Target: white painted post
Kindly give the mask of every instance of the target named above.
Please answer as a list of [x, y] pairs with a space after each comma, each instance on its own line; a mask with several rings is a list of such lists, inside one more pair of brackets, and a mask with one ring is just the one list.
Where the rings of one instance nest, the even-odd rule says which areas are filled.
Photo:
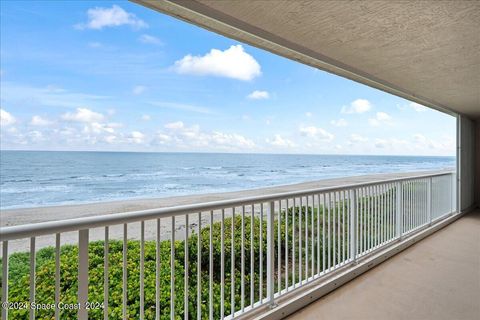
[[88, 309], [87, 311], [86, 306], [88, 299], [88, 270], [89, 264], [88, 257], [89, 229], [79, 230], [79, 243], [78, 260], [79, 258], [78, 267], [78, 302], [80, 305], [78, 312], [78, 319], [83, 320], [88, 320]]
[[2, 304], [1, 310], [2, 308], [1, 316], [2, 314], [2, 319], [8, 319], [8, 305], [6, 305], [8, 302], [8, 273], [9, 275], [8, 266], [9, 259], [8, 252], [8, 241], [3, 241], [2, 244], [3, 248], [2, 249], [2, 302], [1, 300]]
[[270, 308], [275, 308], [274, 293], [274, 276], [275, 272], [274, 267], [274, 254], [275, 250], [274, 245], [275, 245], [274, 240], [274, 203], [272, 200], [269, 204], [269, 209], [267, 212], [267, 292]]
[[349, 241], [350, 243], [350, 258], [355, 264], [357, 261], [357, 237], [356, 233], [357, 219], [357, 193], [355, 189], [353, 189], [349, 191], [350, 206], [349, 214], [350, 212], [350, 227], [349, 225], [350, 237]]
[[403, 200], [402, 183], [397, 181], [396, 186], [396, 236], [398, 239], [402, 239], [403, 229]]
[[432, 178], [430, 177], [427, 181], [427, 209], [429, 225], [433, 224], [432, 223]]

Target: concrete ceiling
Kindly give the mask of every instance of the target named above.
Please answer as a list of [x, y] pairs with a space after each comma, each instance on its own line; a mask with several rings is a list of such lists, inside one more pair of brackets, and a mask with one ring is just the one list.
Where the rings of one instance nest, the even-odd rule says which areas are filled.
[[198, 25], [218, 33], [365, 84], [392, 93], [446, 112], [452, 111], [474, 118], [480, 118], [480, 1], [349, 1], [225, 0], [133, 0], [143, 5]]

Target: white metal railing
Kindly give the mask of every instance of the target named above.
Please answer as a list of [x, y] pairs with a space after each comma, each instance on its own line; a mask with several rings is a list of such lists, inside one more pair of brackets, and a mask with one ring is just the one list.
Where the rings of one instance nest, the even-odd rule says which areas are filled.
[[[2, 228], [0, 232], [0, 241], [2, 245], [2, 319], [20, 318], [18, 308], [25, 306], [31, 320], [38, 316], [59, 319], [73, 314], [81, 319], [94, 318], [178, 318], [235, 318], [266, 304], [274, 307], [277, 298], [362, 258], [394, 241], [401, 241], [404, 236], [423, 228], [455, 211], [455, 172], [440, 172], [434, 174], [253, 197], [247, 198], [83, 218]], [[20, 239], [30, 239], [28, 279], [29, 288], [15, 288], [16, 297], [11, 296], [8, 288], [19, 284], [9, 281], [9, 244]], [[39, 274], [49, 272], [37, 266], [36, 238], [50, 235], [55, 241], [52, 256], [53, 279]], [[76, 261], [62, 261], [62, 233], [78, 232]], [[49, 281], [51, 300], [56, 307], [49, 309], [30, 306], [44, 302], [36, 300], [39, 281]], [[79, 309], [74, 311], [59, 307], [73, 301], [65, 292], [72, 289], [72, 275], [61, 268], [75, 264], [76, 296], [73, 302], [78, 303]], [[115, 240], [111, 230], [120, 224], [122, 228], [120, 240]], [[139, 234], [129, 234], [128, 225], [140, 224]], [[102, 232], [102, 242], [92, 241], [91, 237], [99, 228]], [[146, 228], [154, 229], [153, 240], [146, 239]], [[89, 282], [89, 276], [95, 272], [104, 274]]]

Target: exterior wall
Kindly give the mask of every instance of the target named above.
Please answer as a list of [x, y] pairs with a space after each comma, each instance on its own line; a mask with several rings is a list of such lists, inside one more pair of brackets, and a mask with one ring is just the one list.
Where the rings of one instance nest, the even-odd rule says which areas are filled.
[[476, 133], [475, 122], [463, 116], [459, 116], [458, 141], [459, 153], [458, 174], [460, 179], [459, 184], [459, 190], [460, 194], [459, 201], [459, 209], [462, 211], [471, 208], [475, 203], [476, 193], [475, 191], [476, 153], [475, 149], [476, 145], [475, 139]]

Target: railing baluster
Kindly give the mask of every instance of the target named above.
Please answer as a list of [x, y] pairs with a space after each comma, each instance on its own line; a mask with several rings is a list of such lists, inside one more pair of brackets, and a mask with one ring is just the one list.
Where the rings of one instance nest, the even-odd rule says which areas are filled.
[[170, 269], [171, 273], [170, 278], [170, 314], [171, 320], [175, 320], [175, 216], [171, 216], [171, 241], [170, 246], [171, 244], [170, 253]]
[[292, 210], [292, 284], [294, 289], [296, 286], [296, 235], [296, 229], [295, 231], [296, 225], [295, 221], [296, 203], [296, 198], [291, 199], [293, 203]]
[[109, 305], [108, 301], [109, 295], [109, 228], [107, 225], [104, 230], [104, 298], [104, 306], [103, 310], [104, 320], [108, 320], [108, 305]]
[[184, 319], [187, 320], [189, 317], [189, 249], [188, 245], [189, 227], [189, 216], [187, 213], [185, 216], [185, 229], [184, 252]]
[[269, 204], [269, 210], [267, 210], [267, 291], [268, 299], [270, 307], [275, 307], [274, 294], [274, 286], [275, 282], [274, 278], [275, 270], [274, 258], [275, 250], [274, 225], [275, 212], [274, 209], [274, 203], [272, 200]]
[[370, 241], [371, 237], [369, 233], [371, 233], [372, 228], [371, 223], [371, 212], [369, 210], [371, 191], [367, 186], [363, 188], [359, 188], [358, 193], [357, 199], [359, 203], [357, 209], [360, 236], [361, 240], [359, 244], [359, 256], [365, 254], [368, 250], [370, 246]]
[[357, 190], [352, 188], [349, 192], [349, 201], [350, 199], [349, 207], [349, 220], [350, 224], [349, 228], [350, 234], [349, 242], [350, 246], [350, 259], [356, 264], [357, 256], [357, 218]]
[[367, 219], [369, 216], [367, 211], [366, 213], [362, 204], [362, 200], [367, 201], [364, 197], [364, 188], [359, 188], [355, 190], [355, 202], [356, 216], [357, 222], [355, 226], [356, 230], [356, 242], [357, 240], [356, 249], [356, 255], [361, 256], [366, 247], [365, 234], [368, 230], [368, 221]]
[[368, 236], [369, 245], [368, 249], [369, 252], [372, 251], [375, 246], [375, 242], [376, 240], [375, 236], [376, 228], [376, 224], [377, 202], [377, 195], [375, 186], [371, 186], [370, 191], [371, 193], [369, 194], [370, 198], [369, 199], [371, 202], [371, 208], [369, 219], [370, 217], [370, 228]]
[[[317, 198], [317, 275], [321, 274], [320, 273], [320, 205], [321, 207], [320, 199], [320, 195], [318, 194], [316, 194]], [[287, 259], [288, 261], [288, 256]]]
[[337, 254], [336, 243], [337, 241], [335, 229], [337, 229], [337, 214], [338, 216], [337, 207], [337, 191], [333, 192], [333, 213], [332, 220], [333, 224], [332, 228], [333, 238], [333, 246], [332, 259], [333, 259], [332, 266], [334, 270], [337, 264]]
[[340, 235], [341, 237], [340, 230], [340, 220], [342, 211], [341, 202], [342, 192], [340, 191], [338, 192], [337, 219], [337, 266], [339, 266], [341, 261], [342, 261], [341, 254], [341, 245], [340, 247], [341, 240]]
[[412, 181], [410, 181], [411, 186], [410, 187], [410, 194], [411, 198], [410, 199], [411, 207], [410, 209], [411, 223], [410, 231], [412, 231], [415, 227], [415, 222], [414, 218], [415, 218], [414, 212], [415, 208], [415, 203], [414, 182]]
[[250, 304], [252, 308], [253, 306], [255, 301], [254, 300], [254, 245], [253, 247], [254, 239], [254, 206], [252, 203], [251, 208], [251, 214], [250, 233]]
[[[315, 250], [314, 251], [315, 244], [314, 221], [314, 196], [312, 195], [309, 209], [311, 210], [311, 272], [312, 280], [315, 274], [314, 270], [314, 266]], [[307, 198], [308, 200], [308, 195]]]
[[403, 224], [402, 207], [403, 199], [402, 188], [403, 190], [402, 182], [396, 182], [396, 189], [395, 187], [396, 193], [395, 198], [396, 202], [395, 209], [395, 237], [400, 239], [402, 236], [403, 230]]
[[303, 267], [302, 260], [303, 247], [302, 242], [302, 216], [303, 214], [302, 203], [303, 205], [301, 196], [299, 199], [299, 220], [298, 224], [299, 230], [298, 234], [299, 236], [299, 246], [298, 248], [299, 252], [298, 257], [299, 255], [299, 266], [298, 264], [299, 272], [299, 284], [301, 287], [303, 280], [302, 271]]
[[338, 245], [337, 260], [338, 266], [341, 266], [342, 262], [342, 255], [343, 247], [342, 240], [343, 242], [342, 229], [342, 222], [343, 224], [342, 217], [343, 217], [342, 212], [342, 207], [343, 201], [342, 194], [342, 190], [338, 191], [338, 220], [337, 218], [338, 223], [337, 228], [337, 236], [338, 240], [337, 245]]
[[[56, 233], [55, 242], [55, 305], [58, 306], [60, 301], [60, 239], [60, 233]], [[61, 319], [60, 318], [60, 308], [56, 307], [55, 310], [55, 320]]]
[[224, 240], [225, 234], [224, 221], [225, 213], [223, 208], [221, 211], [221, 234], [220, 232], [221, 238], [221, 289], [220, 314], [220, 318], [223, 319], [224, 317], [224, 301], [225, 271], [225, 249], [224, 245], [225, 239]]
[[231, 287], [230, 285], [231, 300], [230, 305], [231, 303], [231, 314], [233, 318], [233, 316], [235, 312], [235, 245], [234, 247], [235, 241], [235, 236], [234, 238], [235, 230], [235, 208], [232, 208], [231, 232], [231, 255], [230, 259], [231, 271], [230, 269], [231, 277]]
[[371, 220], [372, 221], [371, 226], [369, 237], [371, 241], [369, 248], [369, 252], [373, 250], [376, 244], [376, 236], [377, 222], [378, 198], [377, 193], [376, 186], [372, 186], [371, 188], [372, 192], [371, 197], [372, 201], [372, 205]]
[[345, 190], [343, 190], [342, 193], [342, 239], [343, 243], [342, 248], [342, 260], [345, 264], [345, 262], [346, 256], [345, 258], [346, 250], [346, 241], [345, 224], [346, 224], [345, 217], [345, 203], [346, 199]]
[[260, 232], [259, 236], [260, 236], [259, 244], [260, 248], [259, 265], [259, 278], [260, 276], [259, 283], [259, 299], [260, 303], [263, 303], [263, 226], [264, 214], [263, 216], [264, 209], [264, 205], [265, 204], [261, 203], [260, 208]]
[[80, 305], [78, 312], [78, 319], [83, 320], [88, 320], [88, 311], [86, 308], [86, 304], [88, 300], [88, 280], [89, 282], [88, 273], [89, 261], [88, 257], [89, 235], [89, 229], [84, 229], [79, 231], [79, 239], [78, 244], [79, 248], [78, 255], [78, 302]]
[[384, 193], [384, 242], [387, 242], [388, 238], [388, 217], [389, 213], [388, 208], [389, 210], [388, 203], [389, 205], [388, 190], [388, 185], [384, 185], [383, 187]]
[[123, 319], [127, 319], [128, 315], [127, 313], [128, 291], [128, 247], [127, 228], [127, 224], [123, 224], [123, 251], [122, 284], [122, 291], [123, 295], [122, 302], [122, 311]]
[[432, 179], [430, 176], [427, 181], [427, 218], [428, 216], [427, 220], [430, 226], [432, 223]]
[[277, 220], [277, 256], [278, 254], [277, 263], [277, 284], [278, 292], [281, 293], [281, 259], [281, 253], [282, 255], [281, 248], [281, 200], [279, 200], [278, 203], [279, 206]]
[[156, 295], [155, 312], [156, 316], [155, 319], [158, 320], [160, 319], [160, 269], [161, 265], [160, 263], [161, 255], [160, 257], [161, 235], [161, 224], [160, 219], [157, 219], [156, 222], [156, 273], [155, 278], [156, 276], [155, 285], [155, 297]]
[[[9, 286], [8, 282], [9, 278], [9, 263], [8, 246], [9, 242], [7, 241], [3, 241], [2, 244], [2, 306], [8, 303], [9, 299], [8, 300], [9, 290]], [[2, 319], [8, 319], [8, 312], [9, 308], [7, 307], [2, 307], [2, 313], [1, 311], [2, 316]]]
[[375, 248], [379, 246], [380, 242], [380, 237], [381, 233], [380, 229], [381, 219], [381, 196], [380, 187], [381, 186], [377, 185], [375, 186], [376, 192], [376, 221], [375, 226], [376, 230], [375, 231], [376, 239], [375, 244]]
[[308, 279], [308, 262], [309, 264], [308, 257], [308, 197], [306, 197], [305, 210], [305, 281], [309, 280]]
[[378, 225], [378, 229], [377, 234], [378, 234], [377, 247], [376, 245], [377, 249], [381, 244], [382, 240], [382, 227], [383, 219], [382, 221], [383, 209], [382, 191], [382, 187], [381, 185], [377, 185], [378, 194], [377, 199], [378, 197], [378, 222], [377, 220]]
[[414, 229], [416, 228], [418, 223], [417, 220], [417, 183], [414, 179], [414, 181], [412, 181], [412, 202], [413, 206], [412, 211], [412, 229]]
[[328, 250], [328, 271], [330, 271], [331, 267], [331, 225], [330, 221], [331, 211], [331, 193], [329, 192], [327, 193], [328, 199], [327, 203], [328, 205], [328, 234], [327, 238], [328, 244], [327, 246]]
[[288, 240], [288, 226], [289, 216], [288, 212], [289, 204], [289, 200], [287, 197], [286, 201], [285, 214], [285, 288], [287, 292], [289, 283], [288, 279], [289, 277], [289, 272], [288, 267], [289, 263], [288, 251], [289, 253]]
[[241, 310], [243, 313], [245, 306], [245, 205], [242, 206], [241, 221]]
[[385, 215], [385, 241], [386, 243], [389, 242], [390, 238], [390, 184], [386, 184], [388, 185], [385, 185], [385, 204], [386, 208]]
[[325, 209], [326, 205], [325, 198], [325, 194], [322, 194], [322, 238], [322, 272], [325, 272], [326, 270], [326, 266], [325, 243], [325, 235], [326, 237], [325, 230]]
[[139, 236], [141, 237], [140, 242], [140, 319], [144, 319], [145, 315], [144, 314], [144, 300], [145, 302], [144, 293], [144, 270], [145, 248], [145, 222], [141, 220], [140, 231], [141, 235]]
[[[35, 237], [31, 237], [30, 240], [30, 294], [29, 299], [30, 305], [34, 304], [35, 303], [36, 273], [36, 241]], [[30, 308], [29, 317], [31, 320], [35, 319], [35, 308]]]
[[201, 275], [201, 263], [202, 251], [201, 240], [202, 242], [201, 235], [201, 221], [201, 212], [198, 212], [197, 236], [197, 320], [201, 320], [202, 312], [202, 300], [201, 290], [202, 286]]
[[213, 211], [210, 211], [210, 216], [209, 237], [209, 319], [212, 320], [213, 318]]

